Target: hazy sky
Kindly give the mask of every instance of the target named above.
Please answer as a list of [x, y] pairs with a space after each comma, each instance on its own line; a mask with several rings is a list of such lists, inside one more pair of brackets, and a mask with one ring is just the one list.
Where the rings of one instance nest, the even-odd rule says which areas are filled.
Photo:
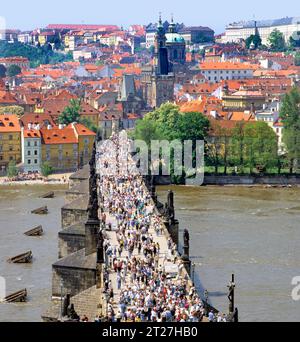
[[17, 0], [13, 1], [1, 1], [0, 10], [0, 16], [5, 18], [7, 28], [31, 29], [39, 27], [43, 27], [50, 23], [66, 23], [73, 24], [77, 23], [96, 24], [112, 24], [123, 25], [125, 28], [131, 24], [143, 24], [156, 21], [160, 10], [163, 15], [163, 19], [170, 19], [172, 13], [174, 13], [175, 20], [179, 22], [183, 22], [187, 25], [196, 25], [209, 26], [219, 33], [223, 32], [226, 24], [243, 19], [266, 19], [271, 19], [289, 16], [300, 16], [300, 4], [299, 0], [287, 0], [283, 1], [271, 0], [213, 0], [209, 1], [197, 0], [83, 0], [52, 0], [48, 1], [40, 0]]

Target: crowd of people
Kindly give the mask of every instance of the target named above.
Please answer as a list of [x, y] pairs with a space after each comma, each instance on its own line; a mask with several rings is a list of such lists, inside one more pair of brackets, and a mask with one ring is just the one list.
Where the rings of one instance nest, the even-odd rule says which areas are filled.
[[[26, 183], [31, 184], [35, 182], [42, 183], [49, 182], [50, 180], [49, 178], [45, 177], [38, 172], [34, 172], [26, 173], [19, 172], [16, 176], [12, 177], [0, 177], [0, 183], [6, 184], [10, 183], [10, 184], [15, 182], [22, 183]], [[65, 175], [57, 175], [57, 177], [53, 178], [53, 182], [54, 181], [62, 183], [67, 183], [69, 178]]]
[[[207, 315], [209, 321], [227, 321], [223, 315], [216, 316], [212, 311], [208, 312], [193, 286], [189, 286], [183, 264], [177, 252], [177, 248], [170, 237], [162, 250], [159, 237], [163, 234], [164, 229], [160, 217], [156, 212], [150, 195], [146, 188], [140, 175], [131, 173], [127, 174], [123, 171], [112, 175], [107, 172], [100, 179], [100, 191], [102, 196], [105, 212], [102, 216], [102, 222], [112, 234], [116, 234], [113, 244], [108, 234], [104, 244], [106, 255], [105, 291], [107, 295], [107, 320], [113, 322], [201, 322]], [[102, 143], [98, 155], [98, 163], [106, 168], [112, 167], [114, 173], [119, 168], [111, 165], [116, 162], [116, 158], [112, 155], [109, 147]], [[177, 266], [178, 271], [175, 275], [167, 272], [165, 266], [168, 262]], [[125, 154], [127, 149], [120, 149], [119, 137], [115, 135], [112, 139], [118, 151], [123, 150]], [[127, 155], [117, 155], [117, 164], [119, 159], [125, 160]]]

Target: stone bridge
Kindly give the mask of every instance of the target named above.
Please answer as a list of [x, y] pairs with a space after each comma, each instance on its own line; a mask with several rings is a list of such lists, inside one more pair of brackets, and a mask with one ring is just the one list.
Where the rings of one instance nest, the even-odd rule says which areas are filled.
[[[115, 294], [112, 304], [117, 310], [120, 292], [117, 288], [116, 275], [109, 267], [109, 261], [104, 249], [104, 239], [108, 240], [111, 246], [117, 246], [117, 233], [118, 223], [115, 218], [104, 205], [103, 188], [98, 160], [101, 156], [100, 146], [95, 143], [90, 164], [70, 177], [70, 187], [66, 194], [66, 205], [61, 209], [62, 229], [59, 233], [58, 238], [59, 242], [58, 261], [52, 265], [53, 278], [52, 283], [52, 298], [49, 309], [42, 317], [44, 322], [67, 321], [73, 318], [74, 310], [81, 317], [87, 316], [90, 322], [96, 317], [105, 317], [107, 313], [108, 299], [104, 292], [104, 276], [109, 277]], [[174, 194], [169, 191], [168, 202], [163, 206], [157, 199], [155, 186], [151, 177], [141, 177], [144, 189], [151, 197], [150, 204], [155, 208], [153, 213], [160, 221], [163, 234], [157, 237], [154, 228], [150, 226], [150, 232], [160, 247], [159, 264], [165, 268], [175, 270], [176, 276], [186, 281], [187, 291], [194, 285], [190, 277], [191, 263], [189, 259], [189, 242], [185, 235], [184, 255], [180, 255], [177, 250], [172, 259], [167, 244], [169, 237], [178, 247], [178, 240], [179, 224], [175, 217], [174, 202]], [[112, 230], [108, 232], [101, 218], [105, 212], [106, 222], [110, 222]], [[125, 283], [130, 283], [128, 276]], [[127, 257], [127, 251], [123, 256]]]

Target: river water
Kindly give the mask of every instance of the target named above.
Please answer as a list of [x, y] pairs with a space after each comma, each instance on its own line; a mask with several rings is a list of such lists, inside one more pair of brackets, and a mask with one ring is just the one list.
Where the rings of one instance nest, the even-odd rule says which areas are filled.
[[[228, 311], [227, 286], [233, 272], [236, 277], [236, 304], [239, 309], [241, 321], [300, 321], [300, 302], [294, 302], [291, 297], [292, 287], [291, 282], [293, 277], [300, 276], [300, 189], [270, 189], [234, 187], [158, 187], [159, 195], [162, 201], [166, 200], [167, 190], [171, 188], [175, 191], [176, 215], [180, 221], [181, 235], [184, 228], [190, 229], [191, 253], [192, 260], [195, 264], [195, 279], [199, 291], [208, 290], [210, 303], [224, 312]], [[60, 209], [64, 202], [65, 189], [61, 187], [32, 186], [13, 188], [0, 187], [0, 275], [6, 279], [8, 293], [27, 288], [29, 294], [28, 303], [22, 304], [0, 304], [0, 321], [40, 321], [41, 314], [47, 309], [51, 294], [51, 264], [57, 260], [58, 247], [57, 234], [60, 229]], [[32, 249], [34, 259], [32, 265], [12, 265], [7, 263], [5, 259]], [[31, 238], [23, 235], [26, 229], [42, 224], [46, 234], [40, 238]], [[47, 216], [30, 215], [30, 210], [47, 204], [50, 212]], [[56, 199], [39, 199], [39, 195], [55, 189]]]
[[[51, 296], [51, 264], [57, 260], [58, 252], [58, 245], [57, 234], [61, 227], [60, 220], [60, 209], [64, 202], [64, 195], [66, 190], [61, 186], [43, 186], [34, 186], [7, 188], [9, 187], [0, 187], [0, 275], [6, 279], [7, 294], [26, 288], [28, 292], [28, 303], [24, 304], [0, 304], [0, 321], [41, 321], [40, 316], [48, 307]], [[16, 265], [7, 263], [6, 260], [10, 257], [29, 251], [30, 249], [33, 253], [34, 258], [32, 264], [24, 265]], [[38, 238], [24, 236], [24, 232], [38, 225], [42, 225], [45, 233], [43, 237]], [[44, 216], [32, 215], [30, 211], [44, 205], [48, 205], [49, 214]], [[55, 199], [41, 199], [38, 197], [51, 190], [55, 191]]]
[[[236, 304], [239, 309], [241, 321], [300, 321], [300, 302], [292, 301], [292, 278], [300, 275], [300, 189], [271, 189], [239, 187], [203, 187], [199, 188], [185, 187], [171, 187], [175, 191], [176, 209], [176, 215], [180, 222], [180, 229], [188, 228], [190, 232], [191, 254], [192, 260], [196, 265], [196, 282], [200, 291], [207, 289], [209, 293], [209, 299], [215, 308], [228, 312], [227, 286], [233, 272], [236, 278]], [[161, 187], [159, 191], [160, 199], [165, 201], [167, 191], [170, 187]]]

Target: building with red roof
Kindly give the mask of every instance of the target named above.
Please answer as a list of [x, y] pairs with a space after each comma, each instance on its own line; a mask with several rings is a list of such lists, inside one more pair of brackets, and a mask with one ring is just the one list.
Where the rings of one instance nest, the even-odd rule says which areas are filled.
[[21, 141], [22, 149], [22, 154], [23, 172], [28, 173], [37, 172], [41, 172], [41, 135], [39, 130], [30, 125], [26, 128], [22, 127]]
[[95, 140], [96, 134], [81, 124], [74, 123], [66, 127], [61, 125], [57, 128], [44, 128], [40, 130], [42, 141], [42, 162], [46, 161], [57, 171], [63, 172], [76, 170], [86, 164], [87, 164], [90, 159], [93, 146]]
[[17, 115], [9, 115], [1, 114], [0, 117], [0, 173], [4, 174], [10, 161], [12, 161], [17, 164], [21, 162], [21, 129]]

